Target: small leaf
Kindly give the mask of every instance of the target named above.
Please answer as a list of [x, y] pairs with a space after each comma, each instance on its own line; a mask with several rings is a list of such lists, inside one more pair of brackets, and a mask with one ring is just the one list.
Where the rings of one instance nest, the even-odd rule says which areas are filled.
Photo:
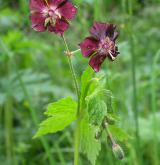
[[90, 123], [95, 125], [99, 126], [101, 125], [104, 118], [107, 114], [108, 106], [107, 108], [106, 99], [106, 90], [98, 89], [96, 89], [95, 92], [94, 92], [90, 95], [86, 97], [87, 109], [89, 117], [89, 119]]
[[80, 131], [81, 133], [80, 148], [83, 153], [86, 154], [89, 160], [92, 164], [93, 165], [95, 165], [96, 160], [98, 155], [101, 148], [101, 145], [99, 141], [95, 139], [96, 131], [96, 127], [90, 125], [87, 119], [83, 119], [81, 122], [81, 129]]
[[109, 125], [109, 128], [114, 138], [119, 141], [122, 142], [126, 140], [128, 140], [129, 136], [124, 130], [114, 125]]
[[89, 82], [92, 78], [94, 71], [90, 68], [92, 67], [88, 67], [84, 72], [81, 77], [81, 96], [82, 98], [86, 96], [84, 96], [85, 94], [86, 88]]
[[88, 107], [89, 119], [90, 123], [96, 125], [100, 126], [101, 125], [104, 118], [107, 114], [107, 107], [104, 101], [102, 100], [97, 96], [97, 97], [90, 98], [88, 101]]
[[38, 131], [34, 137], [34, 138], [50, 133], [55, 133], [62, 130], [69, 125], [75, 120], [76, 120], [77, 107], [77, 103], [74, 101], [69, 97], [67, 98], [61, 99], [60, 101], [53, 103], [48, 106], [48, 109], [46, 113], [44, 113], [50, 117], [44, 121], [40, 124], [40, 127]]

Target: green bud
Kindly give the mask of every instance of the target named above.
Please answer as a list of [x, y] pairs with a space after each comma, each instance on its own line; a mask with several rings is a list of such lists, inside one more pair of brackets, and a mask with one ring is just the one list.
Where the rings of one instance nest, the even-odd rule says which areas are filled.
[[124, 153], [121, 147], [119, 146], [121, 145], [115, 144], [112, 145], [112, 150], [116, 158], [120, 160], [124, 159]]

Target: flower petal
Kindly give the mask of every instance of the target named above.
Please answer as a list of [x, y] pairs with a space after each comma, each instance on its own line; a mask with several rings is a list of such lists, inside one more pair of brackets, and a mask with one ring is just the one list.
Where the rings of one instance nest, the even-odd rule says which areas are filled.
[[118, 32], [114, 32], [114, 34], [112, 40], [114, 41], [118, 38], [119, 34]]
[[107, 56], [103, 56], [101, 55], [97, 54], [91, 58], [89, 62], [89, 65], [93, 68], [95, 72], [99, 72], [101, 64], [102, 64], [106, 57]]
[[96, 22], [92, 25], [94, 26], [90, 29], [91, 36], [92, 34], [95, 38], [100, 39], [105, 39], [107, 36], [111, 39], [115, 38], [114, 37], [114, 31], [116, 27], [115, 25], [107, 23]]
[[63, 34], [69, 27], [69, 25], [65, 20], [61, 19], [57, 19], [55, 26], [50, 25], [48, 26], [48, 30], [51, 32], [56, 32], [54, 33], [59, 34], [63, 35]]
[[32, 23], [32, 28], [37, 31], [42, 32], [46, 30], [46, 28], [44, 24], [45, 24], [45, 20], [46, 18], [40, 13], [33, 13], [35, 14], [31, 14], [30, 18]]
[[63, 5], [58, 8], [58, 13], [59, 11], [60, 15], [69, 20], [73, 19], [77, 12], [77, 8], [70, 2], [65, 2], [67, 3], [63, 3], [65, 4]]
[[45, 8], [47, 5], [45, 1], [46, 0], [30, 0], [30, 4], [29, 7], [30, 5], [30, 10], [33, 11], [42, 11], [44, 7]]
[[95, 39], [92, 37], [87, 37], [86, 39], [79, 44], [81, 49], [81, 51], [84, 57], [87, 57], [93, 54], [94, 52], [98, 47], [99, 41]]
[[55, 6], [56, 8], [59, 7], [59, 6], [69, 0], [48, 0], [49, 7], [50, 6]]

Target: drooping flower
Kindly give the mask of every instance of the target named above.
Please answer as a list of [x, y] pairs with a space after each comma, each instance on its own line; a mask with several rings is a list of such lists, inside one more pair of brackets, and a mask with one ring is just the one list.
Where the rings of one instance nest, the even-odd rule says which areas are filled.
[[68, 0], [30, 0], [30, 10], [31, 14], [30, 17], [32, 24], [32, 28], [37, 31], [42, 32], [43, 32], [46, 30], [50, 31], [51, 32], [56, 32], [54, 33], [59, 34], [63, 35], [63, 34], [69, 27], [69, 21], [73, 19], [77, 12], [77, 8]]
[[95, 22], [90, 30], [90, 32], [91, 36], [88, 37], [83, 40], [80, 44], [81, 51], [84, 57], [90, 57], [89, 65], [97, 72], [100, 70], [100, 67], [103, 62], [106, 58], [111, 59], [109, 60], [114, 61], [116, 57], [119, 53], [118, 51], [118, 47], [116, 46], [115, 42], [118, 36], [118, 32], [115, 32], [116, 26], [113, 24], [97, 22]]

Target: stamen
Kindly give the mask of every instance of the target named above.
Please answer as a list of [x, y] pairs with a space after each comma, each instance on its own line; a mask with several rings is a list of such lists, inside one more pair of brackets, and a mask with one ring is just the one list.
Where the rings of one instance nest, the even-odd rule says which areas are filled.
[[108, 52], [110, 56], [112, 59], [113, 60], [115, 60], [115, 58], [110, 50]]
[[49, 0], [45, 0], [45, 1], [47, 5], [48, 6], [49, 6], [48, 1]]
[[50, 22], [50, 18], [46, 18], [45, 21], [45, 26], [46, 28], [49, 22]]

